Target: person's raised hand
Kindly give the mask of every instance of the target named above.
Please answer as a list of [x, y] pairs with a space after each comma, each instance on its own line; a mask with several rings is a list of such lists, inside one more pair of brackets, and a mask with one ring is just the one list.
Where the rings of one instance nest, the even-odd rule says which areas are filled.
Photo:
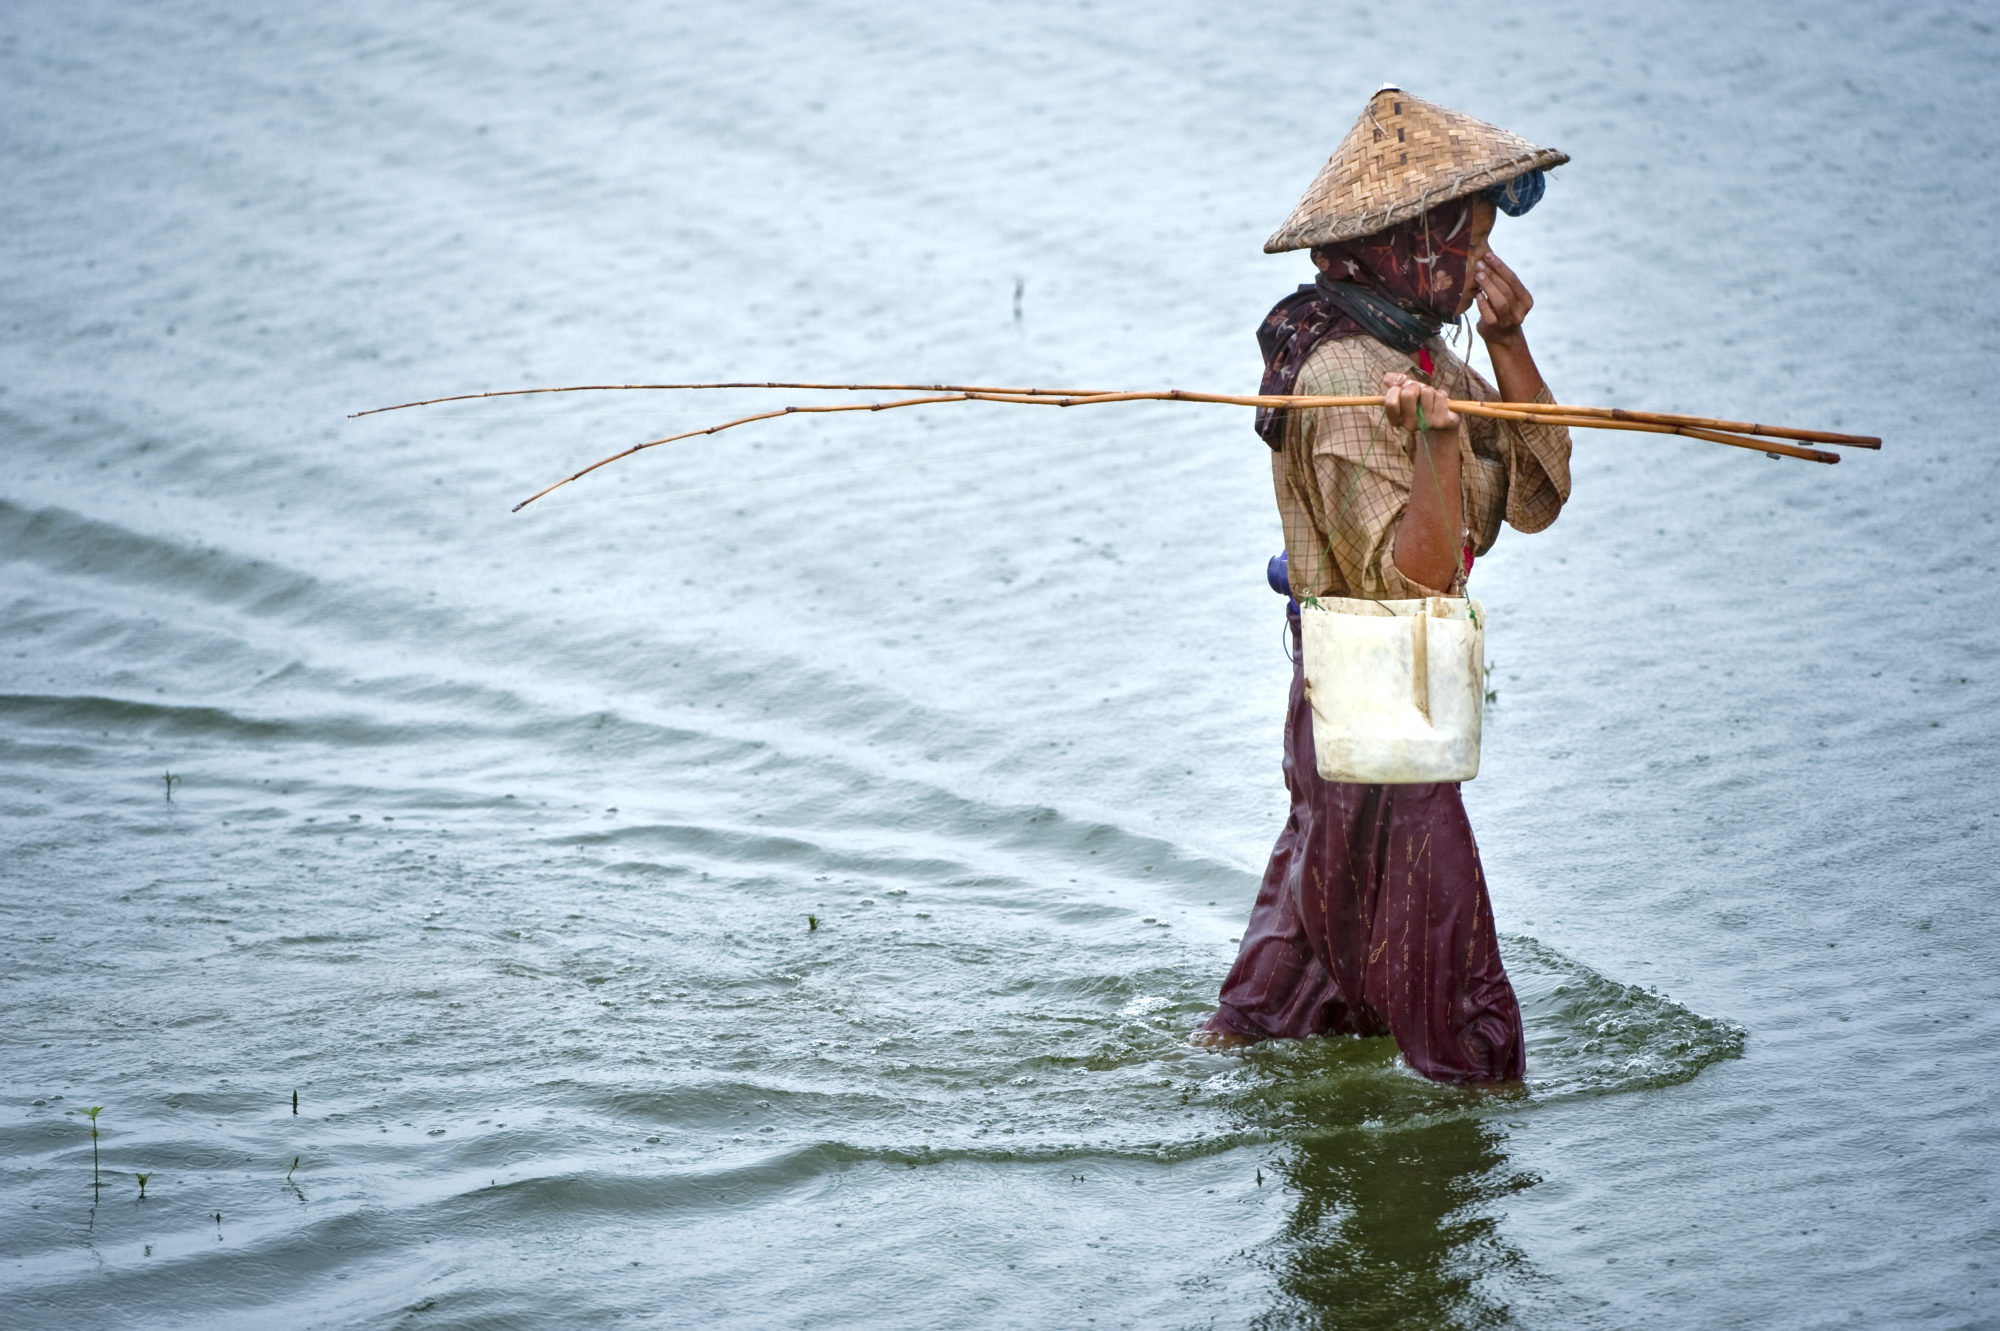
[[1459, 419], [1449, 406], [1449, 398], [1443, 390], [1419, 382], [1401, 373], [1391, 372], [1384, 375], [1384, 406], [1390, 425], [1406, 433], [1415, 433], [1420, 429], [1419, 406], [1422, 412], [1421, 427], [1434, 432], [1455, 428]]
[[1512, 269], [1489, 250], [1477, 264], [1473, 276], [1479, 313], [1476, 330], [1484, 340], [1505, 339], [1518, 333], [1533, 304], [1532, 296]]

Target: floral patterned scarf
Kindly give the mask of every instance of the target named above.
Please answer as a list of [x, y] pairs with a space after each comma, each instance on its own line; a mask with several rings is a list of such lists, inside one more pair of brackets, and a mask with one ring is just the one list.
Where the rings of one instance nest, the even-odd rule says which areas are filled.
[[[1398, 350], [1413, 352], [1455, 316], [1466, 281], [1475, 199], [1469, 196], [1446, 203], [1399, 225], [1349, 241], [1318, 247], [1313, 252], [1331, 261], [1313, 284], [1302, 286], [1271, 309], [1257, 333], [1265, 364], [1260, 393], [1291, 394], [1303, 364], [1323, 339], [1369, 335]], [[1255, 430], [1273, 450], [1282, 449], [1285, 424], [1283, 409], [1259, 408]]]

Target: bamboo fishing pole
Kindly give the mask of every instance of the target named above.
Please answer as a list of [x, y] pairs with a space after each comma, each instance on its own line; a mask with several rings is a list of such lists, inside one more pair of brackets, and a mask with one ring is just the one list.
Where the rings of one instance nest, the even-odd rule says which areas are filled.
[[[1382, 396], [1270, 395], [1211, 394], [1182, 390], [1103, 391], [937, 384], [813, 383], [794, 381], [732, 381], [670, 384], [646, 383], [573, 385], [484, 391], [419, 400], [352, 413], [353, 417], [453, 402], [562, 393], [736, 389], [786, 389], [820, 391], [913, 391], [923, 395], [889, 402], [787, 406], [636, 444], [569, 475], [513, 506], [514, 513], [558, 488], [632, 453], [781, 416], [887, 410], [963, 401], [980, 401], [1064, 407], [1135, 401], [1175, 401], [1285, 409], [1383, 407]], [[1880, 438], [1689, 415], [1563, 404], [1449, 400], [1451, 409], [1463, 415], [1563, 427], [1678, 435], [1781, 456], [1829, 464], [1838, 462], [1837, 455], [1779, 440], [1879, 449]]]
[[987, 392], [1031, 396], [1094, 396], [1092, 390], [1062, 390], [1030, 387], [1020, 388], [931, 384], [886, 384], [779, 382], [742, 382], [591, 384], [497, 390], [458, 394], [403, 403], [350, 413], [349, 420], [392, 411], [463, 401], [560, 393], [734, 389], [775, 389], [832, 391], [912, 391], [930, 393]]
[[[1132, 401], [1175, 401], [1282, 408], [1381, 408], [1385, 402], [1381, 396], [1267, 395], [1208, 394], [1182, 390], [1081, 393], [1059, 393], [1047, 390], [938, 386], [921, 396], [885, 402], [846, 404], [790, 405], [636, 444], [606, 457], [542, 489], [513, 507], [515, 513], [551, 492], [617, 460], [648, 449], [757, 422], [791, 415], [871, 412], [964, 401], [979, 401], [1066, 407]], [[1766, 428], [1745, 423], [1607, 408], [1580, 408], [1550, 404], [1450, 400], [1452, 410], [1467, 415], [1556, 426], [1679, 435], [1762, 452], [1828, 464], [1838, 463], [1838, 455], [1739, 432], [1710, 428], [1710, 423], [1759, 430]], [[1783, 437], [1878, 448], [1881, 440], [1871, 437], [1786, 429]], [[406, 406], [491, 396], [518, 396], [532, 393], [645, 387], [634, 385], [515, 390], [431, 400]], [[815, 385], [822, 388], [890, 387], [886, 386]]]
[[[1293, 395], [1206, 395], [1177, 390], [1123, 394], [1092, 390], [907, 383], [819, 383], [795, 381], [730, 381], [726, 382], [597, 384], [523, 388], [458, 394], [379, 407], [349, 414], [351, 419], [387, 412], [454, 402], [560, 393], [740, 389], [779, 389], [821, 391], [905, 391], [929, 394], [995, 396], [994, 401], [1022, 397], [1091, 400], [1178, 400], [1255, 406], [1381, 406], [1381, 397], [1325, 399]], [[1741, 434], [1872, 449], [1882, 446], [1879, 437], [1810, 430], [1672, 413], [1634, 411], [1629, 409], [1559, 404], [1453, 402], [1454, 409], [1465, 408], [1467, 414], [1487, 414], [1472, 409], [1487, 404], [1533, 413], [1691, 427]]]

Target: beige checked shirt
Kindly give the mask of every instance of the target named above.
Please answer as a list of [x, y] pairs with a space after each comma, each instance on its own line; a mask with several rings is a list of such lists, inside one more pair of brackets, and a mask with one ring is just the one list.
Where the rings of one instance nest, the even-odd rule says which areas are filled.
[[[1403, 576], [1390, 555], [1414, 477], [1411, 436], [1391, 428], [1382, 409], [1314, 408], [1288, 411], [1283, 449], [1272, 453], [1273, 476], [1294, 597], [1323, 595], [1382, 600], [1465, 594], [1462, 574], [1446, 589], [1430, 589]], [[1460, 447], [1465, 540], [1477, 555], [1491, 549], [1503, 519], [1522, 532], [1540, 532], [1555, 520], [1570, 492], [1570, 438], [1566, 428], [1461, 416]], [[1293, 393], [1350, 396], [1382, 393], [1384, 373], [1397, 371], [1422, 379], [1413, 359], [1364, 335], [1323, 341], [1302, 366]], [[1430, 380], [1454, 399], [1496, 401], [1498, 393], [1435, 337], [1428, 344], [1436, 370]], [[1545, 389], [1536, 401], [1553, 402]]]

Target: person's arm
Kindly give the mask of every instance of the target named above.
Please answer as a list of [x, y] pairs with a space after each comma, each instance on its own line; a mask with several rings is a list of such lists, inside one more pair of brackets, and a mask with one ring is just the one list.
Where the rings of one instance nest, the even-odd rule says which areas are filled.
[[[1489, 251], [1474, 271], [1480, 317], [1476, 328], [1487, 345], [1501, 401], [1554, 403], [1529, 349], [1521, 325], [1534, 304], [1532, 296], [1512, 269]], [[1567, 428], [1508, 421], [1500, 426], [1502, 436], [1511, 441], [1507, 449], [1509, 475], [1505, 519], [1523, 533], [1543, 530], [1554, 521], [1570, 494], [1570, 439]]]
[[1385, 375], [1385, 410], [1391, 427], [1410, 436], [1413, 475], [1409, 497], [1394, 538], [1392, 557], [1401, 576], [1441, 595], [1449, 591], [1462, 567], [1464, 530], [1459, 418], [1450, 410], [1447, 393], [1398, 373]]
[[1535, 402], [1547, 388], [1529, 349], [1521, 326], [1533, 306], [1533, 299], [1514, 271], [1489, 250], [1475, 268], [1474, 279], [1480, 316], [1475, 328], [1486, 344], [1501, 401]]

